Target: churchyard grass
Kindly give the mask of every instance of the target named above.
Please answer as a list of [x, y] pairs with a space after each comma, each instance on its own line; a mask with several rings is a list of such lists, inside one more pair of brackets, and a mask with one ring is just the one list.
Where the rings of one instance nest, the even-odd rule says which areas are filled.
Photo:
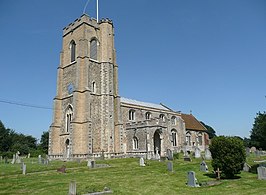
[[[257, 180], [257, 173], [245, 172], [241, 172], [236, 179], [222, 179], [220, 184], [212, 186], [204, 186], [196, 188], [186, 186], [187, 178], [187, 171], [195, 171], [196, 177], [199, 183], [204, 183], [212, 181], [216, 181], [212, 172], [211, 161], [206, 161], [209, 168], [209, 173], [199, 172], [201, 159], [195, 159], [191, 162], [186, 162], [182, 159], [173, 160], [173, 172], [167, 171], [167, 161], [146, 161], [146, 167], [139, 166], [139, 158], [115, 159], [96, 161], [96, 164], [107, 164], [111, 167], [97, 168], [88, 169], [86, 160], [80, 163], [76, 162], [71, 162], [53, 161], [46, 165], [38, 164], [38, 159], [23, 159], [27, 166], [27, 174], [22, 176], [21, 165], [17, 164], [0, 164], [0, 194], [36, 194], [40, 195], [45, 194], [67, 194], [70, 181], [76, 181], [78, 194], [84, 194], [91, 192], [102, 191], [105, 187], [109, 187], [113, 192], [113, 194], [242, 194], [265, 194], [266, 188], [266, 180]], [[257, 158], [252, 155], [246, 160], [251, 166], [255, 165], [254, 160], [264, 160], [266, 157]], [[60, 173], [55, 170], [63, 165], [66, 165], [66, 173]]]

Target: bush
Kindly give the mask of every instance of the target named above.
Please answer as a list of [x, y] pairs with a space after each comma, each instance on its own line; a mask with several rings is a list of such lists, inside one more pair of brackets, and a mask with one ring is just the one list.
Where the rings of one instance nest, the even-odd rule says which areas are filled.
[[237, 138], [238, 137], [232, 137], [221, 136], [217, 137], [214, 137], [210, 146], [210, 151], [212, 155], [212, 165], [215, 171], [218, 167], [222, 172], [223, 176], [227, 178], [234, 178], [235, 174], [239, 174], [242, 169], [245, 162], [246, 156], [245, 149], [243, 141]]
[[179, 159], [179, 153], [173, 153], [173, 159]]

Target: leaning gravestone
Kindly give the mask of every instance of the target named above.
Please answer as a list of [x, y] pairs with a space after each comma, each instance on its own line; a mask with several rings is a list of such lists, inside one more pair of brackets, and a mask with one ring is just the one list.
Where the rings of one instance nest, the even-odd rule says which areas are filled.
[[266, 180], [266, 167], [258, 167], [257, 169], [258, 175], [258, 179], [262, 180]]
[[191, 187], [199, 187], [199, 183], [198, 185], [197, 180], [195, 176], [195, 172], [193, 171], [189, 171], [187, 177], [188, 175], [188, 180], [187, 185]]
[[167, 167], [168, 171], [173, 172], [173, 163], [174, 162], [170, 161], [167, 163]]
[[211, 158], [211, 153], [208, 147], [207, 149], [206, 147], [205, 152], [205, 158], [206, 160], [210, 160], [212, 157]]
[[205, 161], [202, 161], [200, 165], [200, 171], [207, 172], [208, 172], [208, 167]]
[[167, 150], [167, 156], [168, 160], [173, 160], [173, 154], [172, 150], [168, 149]]
[[197, 146], [195, 149], [195, 158], [200, 158], [201, 157], [201, 153], [199, 148]]
[[71, 181], [69, 185], [69, 195], [76, 195], [76, 182], [75, 181]]
[[144, 158], [142, 157], [141, 157], [139, 162], [140, 166], [145, 166]]
[[248, 171], [252, 168], [251, 167], [249, 164], [245, 163], [244, 162], [243, 171], [248, 172], [250, 172]]

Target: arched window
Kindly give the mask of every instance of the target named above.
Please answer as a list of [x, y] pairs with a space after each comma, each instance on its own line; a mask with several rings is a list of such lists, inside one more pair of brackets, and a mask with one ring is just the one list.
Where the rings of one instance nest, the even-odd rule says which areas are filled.
[[70, 128], [70, 124], [73, 118], [73, 110], [71, 106], [69, 106], [66, 112], [65, 119], [65, 131], [68, 132], [69, 132]]
[[96, 93], [96, 83], [94, 82], [92, 82], [92, 92], [95, 93]]
[[186, 144], [189, 146], [191, 146], [191, 135], [188, 131], [186, 134]]
[[135, 119], [135, 111], [134, 110], [130, 110], [129, 113], [129, 119], [130, 121], [134, 121]]
[[90, 43], [90, 58], [94, 60], [97, 60], [97, 40], [96, 39], [92, 39]]
[[138, 139], [135, 135], [133, 138], [133, 149], [138, 149], [139, 147], [138, 143]]
[[197, 141], [198, 145], [200, 145], [201, 147], [202, 143], [202, 134], [200, 132], [197, 137]]
[[160, 114], [159, 117], [161, 121], [165, 122], [165, 116], [162, 114]]
[[150, 112], [146, 112], [145, 117], [146, 120], [150, 120], [151, 118], [151, 113]]
[[173, 129], [171, 132], [172, 134], [172, 144], [173, 146], [177, 146], [178, 142], [177, 144], [177, 134], [176, 130]]
[[72, 40], [70, 44], [70, 54], [71, 62], [74, 62], [76, 59], [76, 45], [75, 41]]
[[171, 123], [172, 125], [176, 125], [176, 118], [177, 117], [173, 116], [171, 118]]

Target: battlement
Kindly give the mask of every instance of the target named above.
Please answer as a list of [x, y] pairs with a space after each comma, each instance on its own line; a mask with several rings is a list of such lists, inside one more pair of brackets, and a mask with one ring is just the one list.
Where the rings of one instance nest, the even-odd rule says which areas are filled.
[[64, 36], [69, 33], [72, 32], [78, 27], [84, 23], [95, 28], [98, 28], [99, 30], [99, 25], [103, 23], [108, 23], [112, 25], [113, 25], [112, 19], [111, 21], [109, 18], [105, 18], [101, 19], [97, 24], [97, 20], [95, 18], [91, 18], [89, 15], [85, 14], [84, 14], [79, 18], [77, 19], [73, 22], [68, 25], [64, 28], [63, 29], [63, 36]]

